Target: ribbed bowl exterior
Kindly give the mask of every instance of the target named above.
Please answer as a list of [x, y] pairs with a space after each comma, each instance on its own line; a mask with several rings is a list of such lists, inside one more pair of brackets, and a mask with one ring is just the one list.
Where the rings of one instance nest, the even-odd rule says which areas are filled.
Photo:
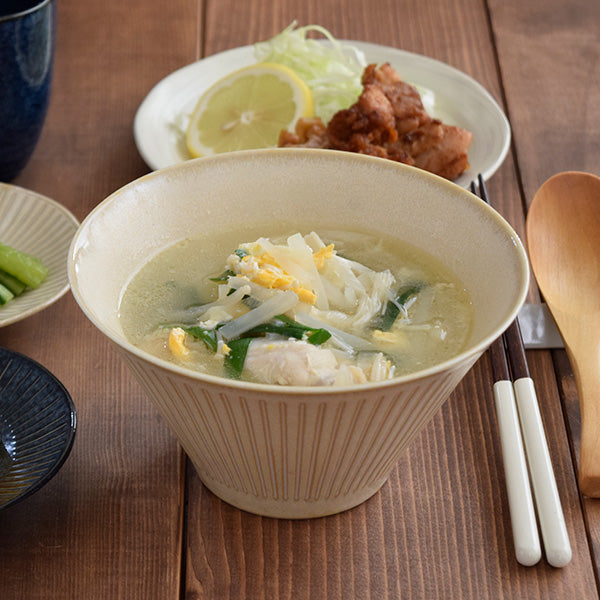
[[76, 424], [75, 408], [69, 394], [62, 384], [45, 368], [29, 358], [6, 349], [0, 348], [0, 509], [13, 505], [39, 489], [53, 477], [60, 468], [70, 452], [74, 440]]
[[454, 368], [399, 385], [322, 394], [283, 394], [274, 386], [274, 392], [215, 385], [163, 369], [122, 350], [123, 358], [172, 429], [206, 486], [222, 499], [239, 508], [265, 516], [285, 518], [308, 518], [336, 513], [358, 505], [372, 495], [383, 485], [404, 449], [432, 418], [478, 356], [471, 356]]
[[[149, 174], [113, 193], [86, 217], [70, 246], [69, 277], [74, 297], [89, 319], [115, 344], [173, 430], [207, 487], [228, 503], [254, 513], [282, 518], [308, 518], [340, 512], [364, 501], [382, 486], [407, 444], [422, 430], [479, 356], [516, 316], [527, 294], [529, 271], [524, 247], [509, 224], [487, 204], [460, 187], [416, 168], [368, 156], [330, 150], [281, 148], [223, 154], [190, 161]], [[288, 224], [290, 231], [366, 230], [385, 239], [386, 235], [422, 249], [457, 276], [471, 295], [474, 315], [468, 342], [459, 355], [426, 371], [388, 381], [345, 388], [269, 386], [194, 373], [144, 353], [128, 341], [118, 316], [122, 295], [132, 278], [154, 256], [176, 242], [204, 237], [236, 227], [268, 230], [268, 223]]]

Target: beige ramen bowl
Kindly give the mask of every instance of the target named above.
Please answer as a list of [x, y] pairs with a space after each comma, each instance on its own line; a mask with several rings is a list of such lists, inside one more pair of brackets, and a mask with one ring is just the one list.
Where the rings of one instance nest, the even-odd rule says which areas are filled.
[[[527, 257], [519, 238], [501, 216], [469, 192], [436, 176], [387, 160], [327, 150], [275, 149], [234, 153], [190, 161], [149, 174], [121, 188], [97, 206], [82, 223], [72, 243], [68, 269], [74, 297], [91, 322], [111, 340], [176, 435], [205, 485], [223, 500], [241, 509], [271, 517], [304, 518], [328, 515], [356, 506], [377, 492], [412, 439], [419, 434], [481, 354], [515, 318], [525, 298], [529, 281]], [[249, 383], [191, 372], [142, 352], [125, 339], [118, 317], [120, 296], [134, 274], [151, 258], [176, 241], [243, 224], [251, 226], [280, 219], [314, 223], [314, 228], [364, 228], [403, 240], [421, 248], [447, 265], [469, 289], [474, 306], [474, 327], [468, 346], [459, 356], [422, 372], [388, 381], [343, 388], [284, 387]]]

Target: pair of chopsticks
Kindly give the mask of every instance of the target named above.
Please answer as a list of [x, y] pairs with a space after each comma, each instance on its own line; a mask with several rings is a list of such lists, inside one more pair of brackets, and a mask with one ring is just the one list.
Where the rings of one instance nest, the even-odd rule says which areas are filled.
[[[502, 335], [489, 347], [495, 384], [493, 388], [502, 448], [505, 475], [516, 557], [519, 563], [530, 567], [541, 559], [540, 542], [531, 491], [532, 486], [547, 562], [554, 567], [563, 567], [570, 562], [572, 554], [540, 413], [534, 383], [530, 376], [518, 321], [517, 318]], [[483, 177], [478, 175], [477, 183], [471, 182], [471, 192], [490, 205]]]

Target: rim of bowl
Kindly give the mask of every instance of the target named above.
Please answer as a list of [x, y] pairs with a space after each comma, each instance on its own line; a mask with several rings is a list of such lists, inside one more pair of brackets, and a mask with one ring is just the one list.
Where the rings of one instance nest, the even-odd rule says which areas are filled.
[[[96, 206], [81, 223], [71, 242], [68, 258], [68, 275], [72, 293], [79, 307], [90, 321], [108, 338], [120, 348], [157, 367], [191, 379], [219, 386], [268, 394], [303, 395], [325, 395], [330, 396], [390, 387], [422, 379], [453, 368], [486, 350], [508, 327], [516, 318], [525, 301], [530, 284], [529, 264], [524, 244], [514, 229], [498, 211], [468, 190], [448, 180], [418, 168], [386, 159], [365, 155], [327, 149], [303, 148], [268, 148], [253, 150], [244, 150], [193, 159], [150, 172], [126, 184], [113, 192]], [[358, 161], [385, 161], [389, 168], [416, 170], [422, 177], [434, 179], [437, 185], [446, 186], [462, 193], [481, 210], [487, 211], [489, 216], [505, 231], [508, 238], [512, 239], [519, 257], [520, 277], [524, 284], [510, 312], [494, 330], [475, 345], [470, 345], [454, 357], [424, 369], [382, 381], [339, 386], [294, 386], [258, 383], [212, 375], [188, 369], [158, 358], [140, 349], [122, 336], [115, 336], [89, 309], [79, 292], [75, 268], [74, 251], [79, 239], [89, 222], [108, 204], [114, 202], [122, 192], [143, 182], [172, 171], [193, 167], [194, 163], [230, 160], [245, 156], [268, 155], [275, 152], [289, 154], [322, 153], [339, 155], [343, 160]]]
[[54, 0], [41, 0], [33, 6], [27, 9], [22, 10], [18, 12], [6, 15], [0, 15], [0, 22], [18, 19], [35, 12], [53, 1]]

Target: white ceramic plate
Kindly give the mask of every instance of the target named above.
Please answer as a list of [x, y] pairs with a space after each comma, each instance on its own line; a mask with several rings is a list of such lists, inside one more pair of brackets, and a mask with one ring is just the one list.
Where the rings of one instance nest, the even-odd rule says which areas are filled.
[[65, 208], [53, 200], [17, 186], [0, 183], [0, 242], [39, 258], [49, 271], [47, 278], [37, 289], [29, 289], [0, 308], [0, 327], [13, 323], [40, 311], [56, 301], [68, 291], [67, 259], [70, 243], [79, 224], [73, 215]]
[[[491, 95], [477, 82], [462, 72], [434, 59], [400, 50], [370, 43], [343, 40], [343, 44], [351, 44], [363, 52], [368, 63], [389, 62], [404, 80], [419, 88], [427, 113], [446, 122], [469, 130], [475, 135], [469, 151], [470, 168], [455, 182], [466, 187], [479, 172], [487, 180], [501, 165], [508, 151], [510, 142], [510, 128], [507, 118]], [[134, 137], [141, 156], [152, 169], [158, 169], [190, 158], [185, 146], [184, 133], [191, 113], [200, 95], [210, 86], [229, 72], [256, 62], [253, 46], [244, 46], [213, 55], [175, 71], [156, 85], [140, 105], [134, 121]]]

